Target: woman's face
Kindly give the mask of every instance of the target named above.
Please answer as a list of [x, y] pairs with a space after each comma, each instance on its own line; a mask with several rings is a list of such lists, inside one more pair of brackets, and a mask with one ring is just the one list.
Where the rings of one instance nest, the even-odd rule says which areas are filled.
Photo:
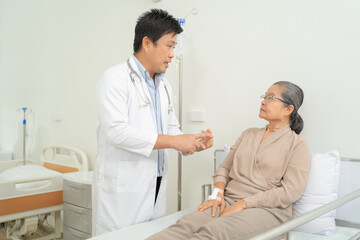
[[283, 87], [279, 85], [272, 85], [267, 91], [265, 94], [265, 99], [261, 102], [261, 106], [260, 110], [259, 117], [264, 119], [270, 122], [282, 122], [288, 120], [289, 122], [290, 118], [290, 115], [293, 109], [292, 105], [287, 106], [284, 102], [280, 101], [283, 100], [281, 92], [282, 92]]

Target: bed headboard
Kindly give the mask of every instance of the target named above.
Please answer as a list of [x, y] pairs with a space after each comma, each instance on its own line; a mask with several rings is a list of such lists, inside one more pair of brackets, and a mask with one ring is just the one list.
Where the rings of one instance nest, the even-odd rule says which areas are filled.
[[86, 154], [82, 151], [78, 149], [72, 147], [61, 145], [54, 145], [50, 146], [44, 147], [41, 153], [41, 161], [43, 166], [49, 169], [64, 173], [83, 171], [88, 171], [88, 160]]

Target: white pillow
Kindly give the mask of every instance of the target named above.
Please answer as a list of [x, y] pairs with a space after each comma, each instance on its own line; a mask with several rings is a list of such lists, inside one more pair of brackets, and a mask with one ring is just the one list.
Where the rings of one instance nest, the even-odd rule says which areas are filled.
[[[307, 183], [305, 190], [301, 198], [293, 204], [293, 218], [300, 216], [312, 210], [337, 199], [338, 193], [340, 162], [339, 154], [337, 150], [333, 150], [324, 154], [312, 154], [312, 161]], [[335, 233], [335, 219], [336, 211], [335, 209], [305, 224], [294, 229], [296, 231], [325, 235], [329, 235]]]

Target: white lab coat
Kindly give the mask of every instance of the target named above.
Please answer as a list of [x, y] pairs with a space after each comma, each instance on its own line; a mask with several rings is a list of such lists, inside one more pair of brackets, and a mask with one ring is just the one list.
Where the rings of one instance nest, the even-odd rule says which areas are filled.
[[[151, 220], [165, 215], [166, 205], [166, 186], [168, 169], [167, 160], [167, 151], [164, 152], [164, 169], [162, 181], [155, 207], [154, 205], [158, 159], [158, 151], [153, 150], [158, 135], [153, 104], [145, 81], [140, 73], [132, 56], [129, 63], [142, 79], [135, 78], [137, 90], [130, 78], [130, 70], [126, 62], [110, 68], [101, 77], [96, 88], [97, 101], [99, 112], [99, 119], [97, 130], [98, 149], [94, 171], [93, 192], [93, 225], [93, 236], [119, 229], [126, 226]], [[171, 86], [164, 78], [160, 83], [159, 89], [160, 93], [163, 134], [173, 135], [182, 134], [179, 128], [179, 124], [173, 111], [168, 112], [168, 98], [164, 85], [166, 84], [170, 97], [172, 110], [173, 106]], [[151, 103], [144, 106], [139, 106], [144, 103], [143, 98]], [[137, 94], [146, 95], [141, 97]]]

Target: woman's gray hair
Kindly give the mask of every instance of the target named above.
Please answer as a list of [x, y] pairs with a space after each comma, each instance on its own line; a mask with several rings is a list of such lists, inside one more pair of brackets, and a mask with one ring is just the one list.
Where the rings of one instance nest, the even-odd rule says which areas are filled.
[[298, 134], [302, 131], [304, 124], [303, 120], [299, 114], [298, 111], [303, 102], [304, 96], [303, 90], [298, 86], [297, 85], [287, 81], [280, 81], [273, 84], [274, 85], [279, 85], [283, 87], [282, 93], [282, 99], [294, 106], [294, 109], [290, 117], [290, 128]]

